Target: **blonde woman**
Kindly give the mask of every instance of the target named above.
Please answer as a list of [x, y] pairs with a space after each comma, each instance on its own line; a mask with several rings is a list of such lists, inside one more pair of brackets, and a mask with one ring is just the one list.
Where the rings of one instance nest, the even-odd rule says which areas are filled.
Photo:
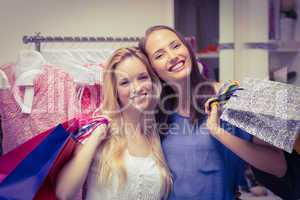
[[150, 112], [155, 105], [155, 98], [160, 90], [159, 80], [150, 67], [147, 59], [138, 48], [119, 48], [113, 55], [108, 63], [104, 77], [104, 98], [102, 110], [110, 119], [110, 127], [101, 126], [96, 129], [84, 145], [78, 147], [72, 160], [63, 168], [58, 177], [56, 189], [56, 194], [59, 199], [71, 199], [86, 181], [86, 199], [92, 200], [99, 199], [103, 200], [120, 199], [128, 200], [141, 199], [153, 200], [160, 199], [166, 199], [170, 190], [172, 183], [169, 170], [166, 164], [161, 147], [159, 136], [155, 130], [154, 126], [154, 118]]

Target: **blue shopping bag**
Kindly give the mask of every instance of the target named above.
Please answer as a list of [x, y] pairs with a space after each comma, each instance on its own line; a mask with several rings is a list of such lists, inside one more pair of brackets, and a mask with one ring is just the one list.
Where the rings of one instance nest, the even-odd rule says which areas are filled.
[[66, 142], [71, 139], [72, 135], [65, 130], [62, 125], [58, 125], [51, 134], [50, 134], [18, 165], [16, 169], [9, 174], [0, 184], [0, 199], [33, 199], [43, 183], [56, 159], [63, 148]]
[[15, 154], [17, 149], [23, 149], [27, 150], [29, 149], [27, 144], [33, 144], [37, 142], [27, 155], [19, 162], [20, 157], [14, 161], [18, 163], [15, 168], [13, 163], [12, 165], [13, 169], [9, 171], [5, 165], [5, 171], [9, 172], [4, 178], [0, 180], [0, 200], [6, 199], [23, 200], [33, 199], [40, 200], [56, 200], [55, 191], [55, 179], [60, 170], [67, 161], [71, 158], [75, 148], [78, 143], [83, 143], [98, 125], [109, 123], [107, 119], [102, 117], [96, 117], [89, 119], [77, 119], [71, 120], [38, 135], [31, 139], [33, 142], [29, 141], [12, 151], [12, 153], [9, 152], [6, 158], [2, 159], [0, 163], [4, 161], [8, 161], [9, 156], [16, 156]]

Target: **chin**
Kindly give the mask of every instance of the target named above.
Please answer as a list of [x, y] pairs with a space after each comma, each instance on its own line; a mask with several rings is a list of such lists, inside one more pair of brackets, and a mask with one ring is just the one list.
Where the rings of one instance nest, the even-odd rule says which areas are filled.
[[191, 68], [185, 68], [185, 69], [176, 73], [170, 75], [168, 79], [172, 81], [179, 81], [189, 78], [191, 73]]
[[149, 107], [149, 103], [140, 103], [142, 104], [134, 105], [134, 107], [135, 109], [141, 112], [142, 112], [148, 109]]
[[149, 108], [151, 104], [151, 100], [150, 96], [148, 96], [143, 99], [139, 101], [133, 102], [131, 102], [131, 107], [132, 107], [137, 110], [142, 111], [143, 111]]

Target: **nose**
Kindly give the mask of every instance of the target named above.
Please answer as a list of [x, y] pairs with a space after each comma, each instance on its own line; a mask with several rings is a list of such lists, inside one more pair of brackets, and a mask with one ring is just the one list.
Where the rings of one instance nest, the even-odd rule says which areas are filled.
[[176, 57], [176, 55], [174, 51], [170, 49], [168, 49], [167, 51], [167, 55], [168, 54], [170, 59], [172, 59]]
[[134, 80], [136, 81], [133, 81], [131, 90], [133, 94], [138, 94], [142, 87], [141, 86], [141, 82], [140, 84], [138, 80]]
[[169, 57], [169, 61], [171, 65], [176, 63], [178, 60], [178, 58], [176, 54], [173, 50], [168, 50], [167, 52]]

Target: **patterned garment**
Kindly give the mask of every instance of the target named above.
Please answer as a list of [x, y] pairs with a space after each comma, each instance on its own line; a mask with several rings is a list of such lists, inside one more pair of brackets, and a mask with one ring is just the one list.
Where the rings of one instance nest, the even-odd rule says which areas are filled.
[[101, 95], [102, 88], [101, 85], [97, 84], [98, 85], [86, 85], [84, 86], [76, 84], [76, 100], [77, 104], [76, 107], [78, 108], [78, 112], [82, 114], [84, 116], [88, 116], [88, 117], [92, 116], [96, 109], [99, 108], [101, 101], [102, 96]]
[[[61, 70], [50, 66], [43, 66], [43, 72], [34, 79], [34, 95], [31, 113], [22, 113], [21, 106], [15, 101], [16, 94], [22, 99], [24, 96], [24, 87], [15, 87], [3, 89], [0, 89], [0, 116], [2, 116], [3, 144], [3, 149], [4, 153], [8, 152], [37, 134], [67, 120], [80, 116], [91, 116], [100, 103], [100, 99], [101, 87], [96, 85], [85, 86], [75, 83], [73, 77]], [[16, 79], [14, 72], [16, 66], [12, 64], [2, 65], [1, 68], [5, 73], [8, 78], [10, 85], [13, 86]]]
[[1, 115], [0, 117], [0, 156], [1, 156], [3, 151], [2, 148], [2, 142], [3, 138], [2, 140], [3, 136], [1, 124]]
[[0, 69], [0, 89], [5, 89], [10, 87], [6, 74]]
[[[35, 79], [34, 88], [34, 97], [32, 110], [30, 114], [22, 113], [20, 107], [16, 101], [13, 93], [11, 89], [4, 89], [0, 90], [0, 114], [2, 118], [3, 140], [3, 149], [4, 153], [8, 152], [32, 137], [41, 132], [55, 126], [60, 123], [72, 118], [77, 114], [77, 109], [75, 106], [75, 91], [76, 87], [73, 81], [69, 75], [59, 70], [48, 67], [45, 67], [43, 73]], [[15, 66], [12, 65], [1, 66], [9, 79], [11, 85], [13, 85], [15, 78], [13, 71]], [[22, 98], [24, 94], [24, 88], [18, 86], [18, 91], [16, 91], [20, 96]]]
[[225, 110], [220, 118], [269, 143], [286, 151], [291, 153], [294, 147], [295, 141], [300, 130], [300, 88], [295, 86], [272, 81], [252, 79], [249, 78], [244, 80], [241, 86], [244, 90], [235, 91], [236, 98], [231, 98], [225, 106]]
[[[75, 83], [74, 78], [62, 70], [52, 66], [43, 66], [43, 72], [34, 79], [34, 95], [31, 113], [22, 113], [22, 110], [15, 97], [14, 92], [17, 92], [22, 99], [24, 96], [24, 87], [16, 87], [18, 91], [15, 91], [6, 84], [0, 88], [0, 116], [2, 116], [2, 121], [1, 121], [3, 137], [2, 143], [3, 145], [3, 153], [6, 153], [23, 143], [37, 134], [43, 131], [55, 126], [59, 123], [63, 122], [78, 116], [91, 116], [96, 108], [100, 105], [100, 101], [101, 87], [98, 85], [91, 85], [85, 86], [81, 84]], [[11, 64], [7, 64], [0, 67], [7, 78], [11, 86], [14, 86], [16, 78], [15, 71], [17, 65]], [[74, 200], [78, 200], [81, 199], [81, 191], [79, 191]]]

